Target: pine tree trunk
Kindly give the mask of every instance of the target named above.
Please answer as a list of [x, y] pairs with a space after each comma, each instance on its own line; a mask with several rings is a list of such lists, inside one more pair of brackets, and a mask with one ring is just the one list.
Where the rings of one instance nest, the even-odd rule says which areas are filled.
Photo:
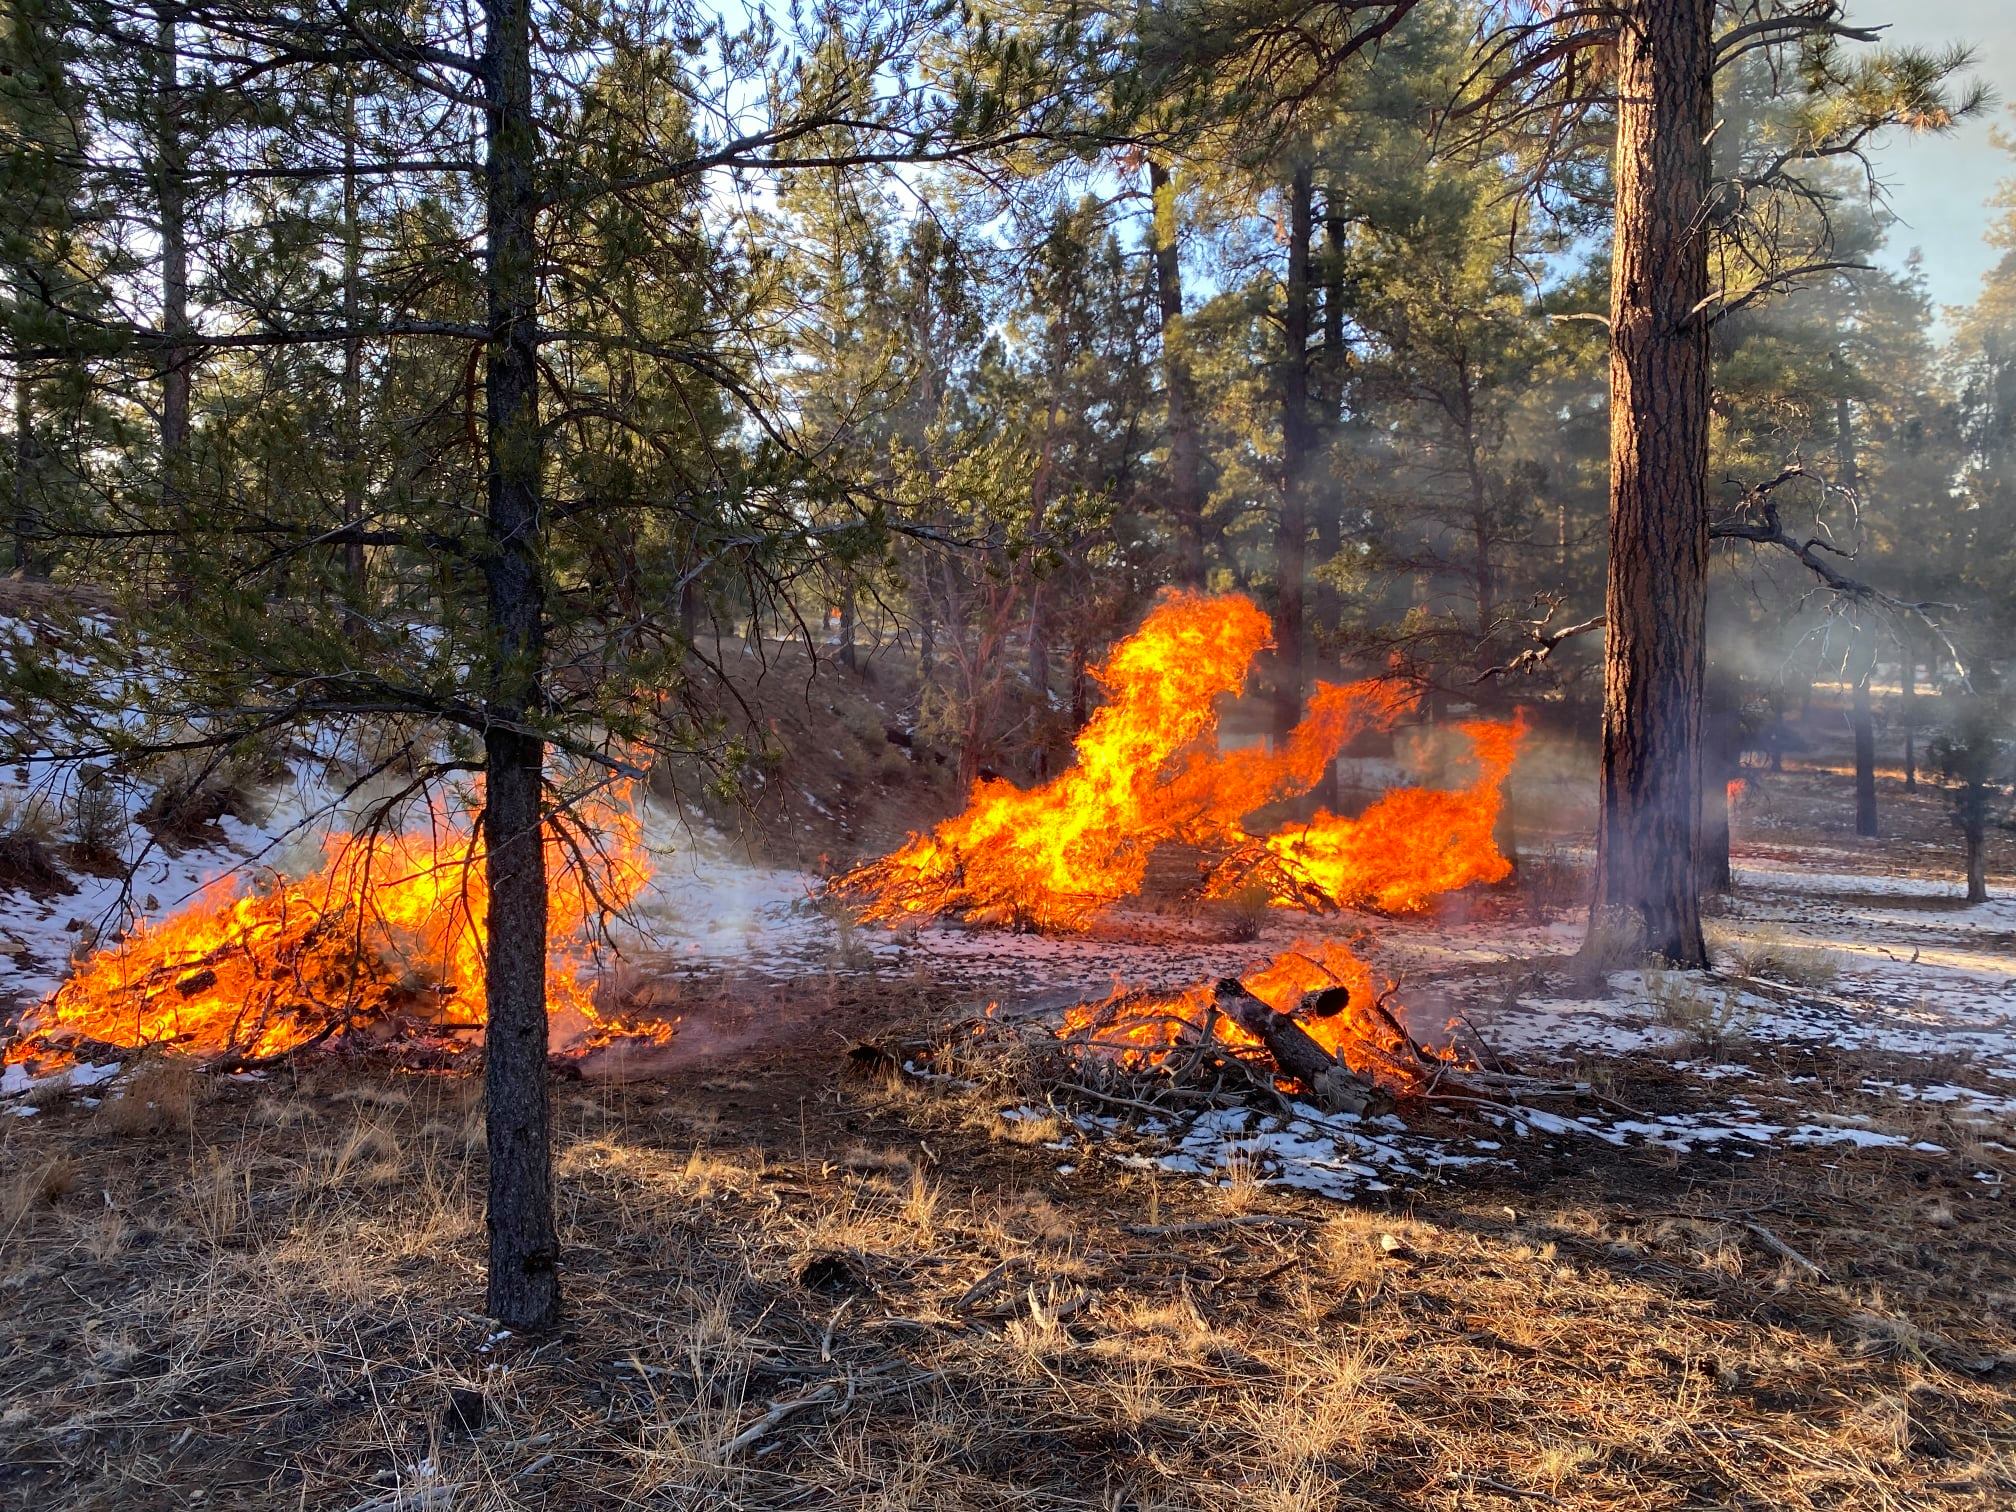
[[858, 668], [855, 644], [857, 613], [856, 585], [850, 568], [843, 582], [839, 610], [839, 661], [841, 666], [851, 673]]
[[1986, 790], [1978, 788], [1967, 795], [1967, 807], [1964, 831], [1966, 866], [1966, 898], [1969, 903], [1980, 903], [1988, 900], [1986, 877], [1986, 822], [1988, 799]]
[[1698, 833], [1708, 545], [1706, 501], [1709, 383], [1708, 330], [1697, 314], [1709, 291], [1704, 206], [1710, 183], [1713, 0], [1627, 0], [1618, 21], [1616, 199], [1611, 310], [1611, 481], [1604, 710], [1592, 945], [1614, 939], [1620, 929], [1645, 950], [1683, 967], [1706, 967], [1707, 957], [1698, 904]]
[[[1877, 647], [1872, 627], [1858, 623], [1848, 669], [1851, 686], [1850, 720], [1855, 762], [1856, 829], [1859, 836], [1873, 838], [1878, 835], [1877, 795], [1875, 773], [1875, 737], [1869, 682], [1873, 673]], [[1861, 486], [1850, 401], [1844, 395], [1836, 399], [1837, 465], [1840, 485], [1854, 493]], [[1834, 359], [1837, 372], [1845, 368], [1838, 353]]]
[[1701, 788], [1702, 832], [1702, 881], [1705, 891], [1716, 895], [1733, 889], [1729, 785], [1740, 774], [1741, 738], [1739, 711], [1733, 690], [1726, 685], [1711, 684], [1705, 695], [1703, 777]]
[[1194, 385], [1180, 330], [1183, 308], [1177, 198], [1167, 167], [1151, 157], [1148, 164], [1153, 209], [1151, 224], [1161, 347], [1170, 478], [1169, 510], [1177, 528], [1177, 582], [1183, 586], [1200, 589], [1205, 582], [1204, 502], [1196, 425]]
[[1483, 466], [1483, 443], [1476, 423], [1474, 385], [1466, 365], [1462, 371], [1458, 420], [1463, 447], [1473, 551], [1472, 578], [1478, 663], [1480, 668], [1493, 662], [1490, 643], [1495, 623], [1496, 585], [1492, 552], [1492, 526], [1489, 484]]
[[1702, 886], [1711, 895], [1730, 892], [1733, 884], [1733, 870], [1731, 856], [1731, 815], [1727, 784], [1705, 779], [1701, 792], [1703, 857], [1702, 862]]
[[543, 444], [537, 392], [536, 127], [532, 112], [529, 0], [485, 0], [484, 82], [487, 101], [486, 221], [489, 336], [486, 359], [488, 449], [487, 582], [492, 664], [489, 670], [484, 834], [489, 895], [487, 975], [486, 1091], [489, 1164], [489, 1313], [517, 1329], [549, 1327], [559, 1316], [558, 1244], [553, 1213], [547, 1071], [546, 945], [547, 897], [541, 818], [544, 743], [521, 728], [539, 707], [545, 585], [541, 556]]
[[1047, 524], [1048, 502], [1054, 486], [1059, 415], [1058, 395], [1064, 378], [1065, 358], [1060, 337], [1053, 331], [1046, 371], [1048, 394], [1041, 447], [1031, 486], [1028, 592], [1029, 599], [1026, 674], [1029, 688], [1039, 707], [1048, 707], [1050, 691], [1050, 635], [1046, 586], [1038, 564], [1042, 549], [1040, 544]]
[[1902, 662], [1902, 681], [1901, 714], [1904, 731], [1904, 786], [1906, 791], [1916, 792], [1918, 785], [1917, 767], [1915, 750], [1917, 683], [1917, 661], [1915, 644], [1907, 631], [1901, 648]]
[[1855, 764], [1856, 832], [1860, 837], [1875, 838], [1879, 833], [1875, 760], [1875, 735], [1870, 681], [1874, 671], [1875, 643], [1873, 632], [1865, 628], [1857, 632], [1860, 640], [1852, 672], [1851, 719]]
[[1306, 158], [1294, 165], [1289, 188], [1289, 247], [1284, 309], [1284, 344], [1280, 384], [1283, 447], [1279, 527], [1276, 546], [1277, 603], [1275, 618], [1274, 728], [1277, 740], [1285, 740], [1301, 716], [1305, 658], [1305, 619], [1308, 477], [1314, 449], [1310, 410], [1311, 261], [1313, 228], [1313, 173]]
[[[1341, 427], [1350, 353], [1346, 343], [1345, 296], [1347, 249], [1347, 228], [1342, 190], [1333, 176], [1324, 189], [1323, 311], [1321, 429], [1325, 435], [1335, 435]], [[1318, 637], [1336, 632], [1340, 621], [1340, 605], [1336, 587], [1323, 570], [1333, 564], [1342, 548], [1342, 496], [1336, 488], [1318, 490], [1314, 511], [1320, 575], [1312, 586], [1313, 629]], [[1328, 805], [1334, 807], [1334, 767], [1326, 782], [1333, 795]]]
[[[189, 432], [192, 349], [178, 343], [190, 334], [187, 214], [178, 28], [173, 9], [165, 4], [157, 9], [156, 87], [158, 98], [156, 155], [158, 228], [161, 246], [162, 388], [159, 427], [161, 481], [160, 490], [164, 521], [173, 529], [183, 513], [186, 459]], [[190, 589], [189, 564], [178, 547], [171, 570], [175, 591], [185, 594]]]
[[[363, 339], [355, 333], [360, 329], [362, 252], [360, 188], [357, 161], [356, 91], [353, 82], [345, 96], [343, 159], [343, 316], [346, 330], [342, 387], [344, 523], [352, 532], [361, 532], [364, 522], [365, 485], [362, 434], [362, 389]], [[362, 540], [352, 539], [344, 547], [345, 582], [354, 604], [351, 619], [352, 635], [361, 642], [367, 627], [364, 617], [366, 554]]]

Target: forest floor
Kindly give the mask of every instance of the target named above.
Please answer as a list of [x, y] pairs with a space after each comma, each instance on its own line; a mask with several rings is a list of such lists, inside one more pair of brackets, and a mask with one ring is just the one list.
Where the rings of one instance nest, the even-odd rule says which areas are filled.
[[[1251, 942], [1196, 914], [1144, 905], [1079, 941], [945, 929], [866, 935], [772, 883], [741, 889], [736, 922], [655, 963], [685, 1019], [669, 1064], [587, 1060], [555, 1092], [567, 1323], [548, 1338], [501, 1335], [482, 1318], [482, 1128], [476, 1078], [323, 1055], [245, 1078], [207, 1078], [165, 1061], [32, 1090], [0, 1124], [0, 1505], [22, 1507], [1139, 1509], [2005, 1507], [2016, 1501], [2016, 900], [2016, 840], [1997, 836], [1993, 903], [1959, 903], [1940, 794], [1884, 784], [1885, 841], [1849, 838], [1847, 778], [1820, 767], [1760, 780], [1738, 810], [1738, 889], [1712, 923], [1716, 973], [1577, 973], [1573, 845], [1530, 836], [1521, 883], [1422, 920], [1317, 923], [1273, 916]], [[1260, 960], [1298, 938], [1372, 928], [1363, 948], [1395, 976], [1417, 1033], [1462, 1014], [1488, 1055], [1590, 1091], [1540, 1106], [1405, 1105], [1390, 1123], [1259, 1107], [1185, 1119], [1091, 1102], [1038, 1082], [994, 1030], [1125, 980], [1179, 985]]]

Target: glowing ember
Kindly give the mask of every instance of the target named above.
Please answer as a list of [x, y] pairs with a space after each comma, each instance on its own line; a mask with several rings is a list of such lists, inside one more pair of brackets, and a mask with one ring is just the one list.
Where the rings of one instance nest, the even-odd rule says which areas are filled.
[[1729, 779], [1726, 785], [1725, 794], [1727, 806], [1732, 813], [1738, 808], [1741, 801], [1747, 793], [1749, 784], [1746, 779], [1740, 777]]
[[1173, 840], [1202, 843], [1239, 839], [1238, 821], [1261, 806], [1311, 789], [1343, 745], [1361, 728], [1386, 725], [1410, 704], [1408, 696], [1383, 684], [1318, 685], [1305, 718], [1277, 752], [1256, 747], [1222, 754], [1211, 742], [1218, 726], [1217, 699], [1241, 691], [1254, 657], [1271, 644], [1271, 622], [1247, 597], [1171, 593], [1093, 674], [1108, 696], [1076, 740], [1077, 764], [1048, 784], [1026, 791], [1000, 779], [977, 782], [965, 811], [883, 858], [835, 880], [835, 891], [865, 900], [864, 919], [886, 922], [951, 913], [982, 922], [1046, 929], [1083, 929], [1102, 908], [1139, 891], [1152, 851]]
[[[1345, 945], [1335, 942], [1300, 943], [1240, 979], [1245, 989], [1280, 1013], [1295, 1013], [1302, 1030], [1357, 1075], [1397, 1095], [1423, 1092], [1440, 1070], [1461, 1064], [1453, 1049], [1431, 1049], [1416, 1042], [1387, 1007], [1370, 967]], [[1264, 1045], [1217, 1010], [1211, 985], [1201, 984], [1172, 995], [1118, 989], [1108, 998], [1069, 1009], [1058, 1035], [1084, 1053], [1107, 1058], [1133, 1071], [1166, 1066], [1173, 1060], [1214, 1049], [1257, 1063], [1269, 1060]], [[1318, 997], [1333, 987], [1346, 992]]]
[[[435, 803], [426, 825], [400, 832], [331, 836], [321, 869], [309, 878], [237, 894], [229, 880], [213, 885], [173, 917], [136, 926], [124, 939], [97, 949], [48, 1000], [28, 1014], [6, 1060], [65, 1058], [65, 1046], [89, 1041], [131, 1048], [158, 1044], [201, 1058], [260, 1059], [362, 1028], [404, 1020], [444, 1029], [479, 1029], [484, 1021], [487, 896], [482, 838]], [[619, 1023], [600, 1015], [594, 1004], [591, 954], [598, 923], [633, 900], [651, 875], [638, 819], [626, 796], [584, 807], [575, 820], [595, 835], [595, 855], [549, 831], [546, 842], [550, 888], [548, 1001], [561, 1035], [594, 1044], [622, 1034], [664, 1041], [675, 1027], [661, 1022]]]
[[1471, 786], [1454, 792], [1407, 787], [1388, 791], [1355, 819], [1320, 811], [1313, 819], [1241, 848], [1216, 870], [1206, 889], [1209, 896], [1227, 896], [1254, 886], [1263, 887], [1272, 905], [1324, 908], [1369, 908], [1390, 913], [1421, 911], [1440, 895], [1471, 885], [1502, 881], [1512, 869], [1493, 837], [1502, 806], [1502, 784], [1513, 766], [1524, 724], [1516, 718], [1508, 722], [1471, 722], [1459, 727], [1472, 744], [1479, 771]]

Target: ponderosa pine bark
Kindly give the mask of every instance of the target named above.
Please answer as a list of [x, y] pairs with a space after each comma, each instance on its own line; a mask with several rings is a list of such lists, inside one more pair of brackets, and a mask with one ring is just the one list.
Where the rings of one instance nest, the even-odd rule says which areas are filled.
[[1152, 157], [1147, 161], [1152, 203], [1151, 224], [1169, 462], [1169, 512], [1177, 526], [1177, 582], [1183, 587], [1203, 588], [1205, 579], [1204, 503], [1193, 378], [1180, 331], [1184, 301], [1181, 273], [1177, 197], [1168, 167]]
[[1609, 558], [1606, 594], [1605, 687], [1592, 945], [1624, 930], [1636, 945], [1681, 967], [1704, 967], [1708, 963], [1698, 901], [1699, 809], [1708, 529], [1706, 498], [1709, 398], [1707, 202], [1711, 168], [1714, 0], [1627, 0], [1617, 11], [1616, 199], [1611, 301], [1611, 416]]
[[364, 525], [365, 477], [362, 437], [362, 394], [363, 342], [360, 334], [362, 257], [361, 201], [357, 148], [356, 86], [353, 78], [345, 88], [342, 199], [343, 236], [342, 305], [345, 329], [342, 393], [344, 524], [353, 534], [343, 549], [346, 584], [357, 606], [352, 619], [352, 631], [361, 643], [367, 628], [363, 616], [366, 564], [365, 546], [359, 536]]
[[483, 830], [488, 888], [486, 1110], [488, 1153], [489, 1313], [507, 1327], [543, 1329], [556, 1321], [559, 1307], [558, 1246], [552, 1200], [546, 987], [547, 892], [542, 834], [543, 742], [525, 727], [540, 705], [545, 585], [541, 558], [543, 442], [537, 390], [536, 129], [533, 113], [529, 0], [485, 0], [486, 204], [488, 336], [485, 369], [488, 442], [486, 577], [491, 664], [488, 671]]
[[1313, 170], [1304, 156], [1293, 167], [1288, 191], [1289, 239], [1283, 322], [1283, 356], [1280, 385], [1282, 412], [1282, 466], [1280, 511], [1276, 547], [1277, 591], [1275, 625], [1274, 727], [1277, 740], [1285, 740], [1301, 717], [1304, 670], [1308, 475], [1313, 460], [1314, 438], [1310, 412], [1310, 340], [1312, 325]]
[[[1870, 685], [1877, 649], [1873, 626], [1858, 622], [1847, 668], [1851, 689], [1850, 716], [1855, 768], [1856, 828], [1858, 836], [1874, 839], [1879, 831], [1875, 771], [1875, 735]], [[1860, 489], [1861, 480], [1852, 421], [1852, 406], [1845, 395], [1836, 400], [1837, 463], [1840, 485], [1852, 492]]]

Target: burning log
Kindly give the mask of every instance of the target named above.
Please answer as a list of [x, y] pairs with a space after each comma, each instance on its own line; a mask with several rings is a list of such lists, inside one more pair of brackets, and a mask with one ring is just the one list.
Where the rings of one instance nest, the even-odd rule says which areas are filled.
[[[1247, 990], [1236, 978], [1224, 978], [1215, 984], [1212, 997], [1219, 1013], [1263, 1044], [1281, 1073], [1307, 1086], [1318, 1104], [1328, 1112], [1361, 1115], [1383, 1111], [1392, 1101], [1382, 1090], [1322, 1047], [1305, 1029], [1294, 1013], [1280, 1012]], [[1316, 994], [1324, 1017], [1341, 1012], [1348, 1001], [1348, 991], [1337, 986]], [[1335, 1001], [1341, 993], [1346, 1001]]]
[[1157, 1072], [1179, 1084], [1213, 1080], [1236, 1065], [1246, 1068], [1248, 1086], [1301, 1086], [1332, 1112], [1380, 1110], [1439, 1085], [1464, 1062], [1453, 1046], [1433, 1049], [1415, 1040], [1387, 1004], [1396, 983], [1381, 990], [1370, 968], [1345, 944], [1298, 945], [1237, 979], [1200, 983], [1173, 993], [1118, 988], [1107, 998], [1070, 1007], [1056, 1033], [1082, 1056], [1103, 1058], [1128, 1071]]

